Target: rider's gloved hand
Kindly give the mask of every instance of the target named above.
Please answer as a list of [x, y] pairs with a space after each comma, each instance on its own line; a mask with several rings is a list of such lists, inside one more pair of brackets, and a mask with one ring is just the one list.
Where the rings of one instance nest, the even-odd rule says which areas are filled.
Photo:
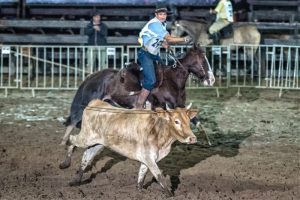
[[188, 44], [192, 42], [193, 40], [193, 38], [192, 37], [188, 35], [189, 36], [184, 37], [184, 43]]

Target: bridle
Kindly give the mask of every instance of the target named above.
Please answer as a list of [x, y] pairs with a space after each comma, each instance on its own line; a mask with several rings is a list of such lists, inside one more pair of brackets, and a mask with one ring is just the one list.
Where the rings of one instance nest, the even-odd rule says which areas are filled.
[[[183, 64], [181, 63], [177, 57], [176, 57], [174, 52], [173, 49], [169, 48], [168, 49], [168, 57], [174, 61], [175, 61], [173, 65], [172, 64], [172, 68], [176, 68], [177, 67], [177, 63], [178, 63], [180, 67], [184, 68]], [[209, 76], [210, 78], [210, 74], [213, 74], [210, 63], [209, 63], [205, 53], [203, 53], [204, 57], [208, 67], [208, 78], [204, 78], [200, 81], [205, 80], [210, 81]], [[204, 67], [202, 63], [203, 62], [199, 62], [201, 68], [204, 69]]]
[[185, 68], [184, 67], [177, 57], [176, 56], [173, 50], [174, 49], [168, 48], [168, 57], [174, 61], [174, 65], [173, 63], [172, 68], [176, 68], [177, 66], [177, 62], [181, 67]]

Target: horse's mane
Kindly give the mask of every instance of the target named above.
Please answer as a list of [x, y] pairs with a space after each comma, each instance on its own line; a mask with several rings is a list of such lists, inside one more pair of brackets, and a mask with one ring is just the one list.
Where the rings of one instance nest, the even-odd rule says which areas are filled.
[[208, 24], [207, 20], [200, 18], [196, 18], [186, 17], [183, 17], [177, 21], [185, 21], [189, 22], [198, 23]]
[[188, 49], [187, 54], [192, 53], [201, 54], [205, 53], [204, 49], [202, 48], [201, 47], [201, 46], [194, 44], [194, 46], [193, 47]]
[[204, 24], [203, 20], [199, 21], [193, 20], [195, 21], [187, 20], [182, 19], [177, 21], [181, 26], [186, 33], [192, 37], [196, 42], [201, 33], [201, 32], [206, 31], [208, 24], [205, 22]]

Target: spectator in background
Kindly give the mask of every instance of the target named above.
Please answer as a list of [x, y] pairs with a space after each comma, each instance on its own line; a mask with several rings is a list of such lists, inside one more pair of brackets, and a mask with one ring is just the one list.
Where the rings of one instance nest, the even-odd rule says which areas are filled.
[[233, 23], [233, 11], [232, 4], [230, 0], [220, 0], [217, 5], [215, 9], [210, 9], [210, 14], [217, 14], [216, 19], [216, 20], [209, 28], [209, 30], [210, 38], [213, 39], [214, 44], [219, 44], [219, 31], [231, 23]]
[[86, 35], [88, 35], [88, 44], [89, 46], [93, 46], [95, 47], [90, 47], [88, 48], [87, 59], [87, 67], [86, 71], [89, 72], [93, 72], [96, 68], [96, 59], [98, 59], [99, 66], [98, 67], [102, 68], [106, 66], [107, 64], [107, 57], [106, 52], [107, 38], [106, 40], [107, 34], [107, 26], [103, 23], [101, 21], [101, 15], [99, 11], [94, 11], [92, 15], [92, 19], [90, 23], [87, 25], [86, 30]]
[[250, 6], [248, 2], [246, 1], [248, 0], [243, 0], [239, 1], [234, 4], [233, 3], [234, 13], [236, 17], [236, 21], [248, 21], [248, 13], [250, 10]]

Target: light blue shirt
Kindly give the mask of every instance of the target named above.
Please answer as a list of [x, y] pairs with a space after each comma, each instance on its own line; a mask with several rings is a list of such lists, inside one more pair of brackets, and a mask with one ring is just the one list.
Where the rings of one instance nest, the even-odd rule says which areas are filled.
[[[168, 33], [168, 32], [162, 24], [161, 22], [156, 22], [149, 24], [148, 29], [149, 29], [153, 32], [157, 34], [157, 37], [161, 40], [165, 39], [164, 38]], [[144, 44], [146, 44], [151, 38], [151, 37], [147, 35], [143, 35], [142, 38]]]

